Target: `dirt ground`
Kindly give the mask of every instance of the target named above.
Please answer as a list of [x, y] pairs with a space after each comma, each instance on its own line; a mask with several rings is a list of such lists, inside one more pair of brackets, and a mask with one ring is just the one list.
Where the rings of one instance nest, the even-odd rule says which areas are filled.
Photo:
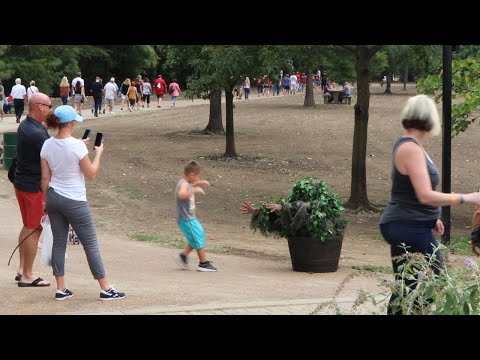
[[[199, 160], [203, 166], [205, 176], [214, 186], [207, 190], [206, 196], [197, 196], [197, 215], [203, 224], [207, 235], [207, 251], [281, 260], [289, 259], [286, 239], [265, 238], [249, 230], [249, 218], [240, 213], [239, 205], [244, 198], [256, 203], [286, 195], [292, 184], [303, 176], [314, 175], [326, 181], [332, 190], [346, 200], [350, 194], [352, 139], [353, 139], [355, 94], [351, 105], [324, 105], [320, 92], [316, 96], [317, 108], [303, 109], [303, 95], [273, 97], [251, 101], [237, 101], [234, 111], [235, 121], [235, 145], [240, 158], [235, 160], [217, 159], [225, 151], [225, 136], [198, 135], [208, 122], [209, 105], [203, 105], [136, 113], [132, 116], [101, 118], [86, 122], [78, 127], [78, 137], [88, 128], [104, 132], [106, 149], [99, 178], [87, 184], [89, 199], [98, 227], [113, 234], [128, 234], [135, 238], [141, 233], [153, 236], [164, 246], [182, 247], [184, 243], [175, 221], [174, 189], [176, 180], [181, 178], [184, 164], [191, 159]], [[393, 84], [394, 95], [383, 95], [384, 88], [372, 84], [371, 91], [367, 167], [368, 196], [373, 203], [385, 205], [390, 197], [390, 154], [393, 143], [403, 132], [400, 121], [400, 113], [408, 97], [416, 93], [414, 84], [409, 84], [407, 92], [402, 91], [403, 85]], [[379, 213], [346, 213], [350, 221], [343, 245], [341, 266], [372, 264], [390, 266], [389, 248], [381, 239], [378, 228]], [[457, 192], [470, 192], [479, 188], [480, 170], [478, 166], [476, 146], [480, 137], [480, 129], [475, 125], [465, 133], [452, 140], [452, 189]], [[463, 206], [453, 209], [452, 236], [467, 235], [472, 208]], [[441, 169], [441, 136], [427, 140], [426, 150]]]

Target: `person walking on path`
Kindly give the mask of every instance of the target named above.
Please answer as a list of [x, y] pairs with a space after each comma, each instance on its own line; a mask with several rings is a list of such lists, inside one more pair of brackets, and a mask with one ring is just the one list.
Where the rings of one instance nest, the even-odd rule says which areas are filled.
[[107, 280], [103, 263], [100, 253], [96, 230], [92, 215], [88, 204], [86, 194], [85, 179], [94, 180], [98, 174], [100, 166], [100, 159], [104, 149], [103, 143], [94, 147], [95, 157], [92, 163], [88, 156], [87, 142], [71, 137], [78, 122], [82, 122], [83, 118], [69, 105], [63, 105], [56, 108], [53, 114], [47, 117], [46, 122], [48, 128], [59, 130], [56, 135], [45, 141], [40, 153], [42, 176], [41, 182], [43, 191], [46, 195], [46, 204], [45, 209], [49, 217], [53, 234], [52, 263], [53, 274], [56, 278], [57, 286], [55, 300], [62, 301], [74, 295], [65, 285], [65, 253], [70, 223], [84, 249], [91, 272], [100, 285], [100, 300], [117, 300], [125, 298], [125, 294], [116, 290]]
[[157, 108], [161, 108], [160, 104], [162, 100], [165, 93], [166, 93], [167, 89], [166, 83], [162, 77], [162, 75], [158, 75], [157, 79], [154, 82], [154, 87], [155, 93], [157, 97]]
[[3, 87], [2, 82], [0, 78], [0, 120], [3, 120], [3, 108], [5, 95], [4, 92], [4, 85]]
[[66, 105], [68, 103], [70, 92], [70, 85], [66, 76], [64, 76], [61, 81], [60, 86], [59, 84], [60, 91], [60, 95], [62, 102], [63, 105]]
[[171, 108], [175, 108], [177, 99], [181, 94], [181, 91], [176, 78], [174, 78], [172, 83], [169, 84], [169, 94], [171, 98], [171, 104], [172, 102]]
[[15, 79], [15, 84], [12, 88], [11, 92], [11, 96], [13, 97], [14, 102], [14, 106], [16, 118], [16, 122], [19, 123], [22, 115], [24, 111], [24, 107], [28, 100], [27, 97], [26, 90], [24, 85], [21, 85], [21, 80], [22, 79], [19, 78]]
[[[439, 250], [435, 251], [438, 245], [434, 235], [442, 235], [445, 227], [440, 219], [440, 207], [467, 203], [480, 205], [480, 192], [465, 194], [443, 193], [436, 190], [440, 179], [438, 170], [424, 148], [424, 143], [428, 135], [438, 135], [440, 131], [440, 121], [436, 106], [432, 99], [425, 95], [418, 95], [409, 99], [402, 113], [401, 119], [406, 132], [395, 142], [392, 153], [392, 183], [391, 198], [380, 219], [380, 229], [383, 237], [391, 247], [392, 267], [397, 279], [399, 279], [400, 269], [405, 260], [397, 258], [406, 252], [420, 253], [426, 256], [435, 256], [435, 260], [431, 266], [434, 273], [439, 274], [443, 266], [443, 261]], [[388, 314], [401, 315], [401, 308], [396, 300], [400, 295], [393, 292], [388, 307]], [[416, 288], [417, 279], [404, 279], [405, 284], [412, 289]], [[402, 244], [406, 244], [406, 250]]]
[[33, 94], [34, 94], [40, 91], [39, 90], [38, 87], [35, 86], [35, 81], [33, 80], [31, 80], [29, 84], [30, 85], [28, 89], [27, 90], [27, 94], [28, 102], [29, 102]]
[[203, 272], [216, 272], [217, 270], [211, 261], [207, 261], [205, 247], [205, 236], [203, 227], [196, 217], [195, 208], [195, 194], [205, 194], [204, 189], [209, 187], [210, 183], [205, 180], [200, 180], [201, 174], [201, 166], [195, 161], [191, 161], [184, 167], [184, 178], [177, 181], [175, 192], [176, 204], [176, 216], [177, 222], [188, 243], [184, 251], [177, 255], [176, 260], [183, 269], [188, 269], [187, 257], [195, 248], [199, 259], [197, 270]]
[[33, 275], [33, 265], [37, 252], [38, 242], [42, 228], [40, 224], [41, 218], [44, 214], [44, 194], [41, 190], [41, 177], [40, 152], [44, 142], [50, 137], [43, 123], [51, 112], [52, 103], [50, 98], [45, 94], [39, 92], [32, 95], [29, 106], [29, 112], [25, 120], [19, 125], [17, 133], [17, 164], [13, 182], [23, 221], [23, 226], [19, 235], [19, 248], [20, 262], [15, 279], [20, 287], [32, 287], [50, 286], [49, 282]]

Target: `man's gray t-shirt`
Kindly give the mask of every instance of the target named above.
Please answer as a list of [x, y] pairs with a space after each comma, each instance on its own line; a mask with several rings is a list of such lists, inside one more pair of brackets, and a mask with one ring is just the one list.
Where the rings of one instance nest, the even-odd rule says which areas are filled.
[[188, 220], [196, 219], [195, 210], [195, 196], [193, 195], [189, 198], [181, 201], [178, 197], [178, 193], [181, 183], [188, 183], [188, 191], [193, 187], [184, 179], [179, 179], [176, 184], [175, 194], [176, 204], [176, 219], [179, 224], [181, 219]]

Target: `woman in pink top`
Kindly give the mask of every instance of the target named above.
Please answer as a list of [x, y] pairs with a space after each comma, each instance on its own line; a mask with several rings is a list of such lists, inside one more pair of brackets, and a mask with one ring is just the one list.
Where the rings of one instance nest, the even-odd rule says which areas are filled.
[[172, 84], [171, 82], [168, 89], [169, 95], [170, 95], [172, 104], [171, 107], [174, 108], [176, 103], [177, 97], [181, 95], [181, 91], [178, 84], [177, 84], [176, 80], [178, 79], [174, 78]]

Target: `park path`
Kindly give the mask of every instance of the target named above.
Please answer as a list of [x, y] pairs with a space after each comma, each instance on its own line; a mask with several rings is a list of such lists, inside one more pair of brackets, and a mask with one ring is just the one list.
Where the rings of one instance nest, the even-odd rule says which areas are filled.
[[[74, 297], [62, 302], [54, 301], [54, 278], [51, 273], [51, 269], [40, 264], [39, 251], [34, 268], [38, 275], [52, 282], [52, 286], [41, 288], [18, 288], [14, 280], [18, 262], [18, 252], [13, 256], [11, 264], [6, 266], [10, 255], [17, 243], [18, 233], [21, 227], [21, 217], [12, 186], [6, 176], [6, 172], [2, 167], [0, 174], [0, 267], [4, 267], [0, 274], [0, 314], [175, 314], [213, 314], [217, 315], [238, 314], [266, 315], [295, 314], [299, 315], [318, 314], [353, 313], [352, 306], [360, 289], [377, 293], [386, 290], [379, 285], [382, 275], [370, 275], [344, 267], [334, 273], [316, 274], [293, 272], [289, 261], [276, 261], [230, 255], [211, 254], [211, 259], [220, 271], [216, 273], [203, 273], [195, 271], [195, 258], [191, 256], [191, 269], [187, 271], [179, 269], [173, 259], [179, 250], [131, 240], [126, 236], [113, 235], [102, 229], [98, 230], [102, 253], [107, 271], [107, 276], [116, 287], [128, 295], [123, 301], [104, 302], [98, 301], [99, 287], [92, 278], [81, 246], [69, 244], [67, 248], [66, 278], [68, 287], [74, 292]], [[146, 111], [176, 111], [169, 108], [159, 109], [154, 106], [132, 113], [119, 110], [119, 105], [115, 105], [115, 115], [101, 115], [101, 117], [138, 116]], [[0, 133], [17, 130], [14, 116], [9, 115], [0, 124]], [[205, 100], [186, 101], [177, 102], [177, 108], [208, 104]], [[252, 101], [277, 101], [283, 97], [258, 98], [252, 95]], [[82, 112], [86, 120], [94, 118], [88, 107]], [[367, 306], [354, 312], [365, 313], [372, 309]], [[286, 254], [288, 249], [285, 241]]]

